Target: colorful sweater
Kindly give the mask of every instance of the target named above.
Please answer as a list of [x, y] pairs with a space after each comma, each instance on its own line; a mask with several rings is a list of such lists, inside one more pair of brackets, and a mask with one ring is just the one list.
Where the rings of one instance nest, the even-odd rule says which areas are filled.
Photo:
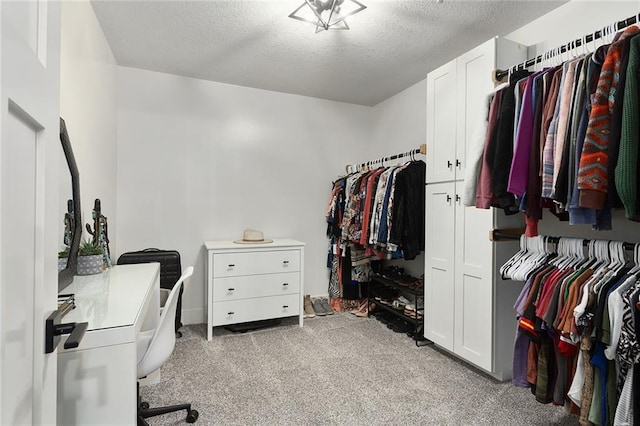
[[625, 29], [620, 35], [616, 42], [611, 45], [601, 71], [590, 117], [579, 166], [578, 181], [578, 187], [580, 191], [579, 206], [584, 207], [602, 209], [606, 203], [608, 187], [608, 146], [611, 123], [611, 116], [615, 101], [615, 94], [618, 82], [621, 55], [625, 39], [640, 32], [640, 27], [632, 26]]

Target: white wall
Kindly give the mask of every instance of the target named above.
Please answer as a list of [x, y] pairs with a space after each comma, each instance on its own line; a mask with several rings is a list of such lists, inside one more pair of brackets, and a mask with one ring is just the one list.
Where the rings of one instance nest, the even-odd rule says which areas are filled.
[[426, 78], [419, 82], [373, 107], [373, 113], [371, 126], [372, 134], [369, 149], [373, 159], [391, 155], [415, 149], [426, 142], [426, 99], [427, 87]]
[[[605, 1], [583, 0], [572, 0], [504, 37], [530, 47], [529, 52], [529, 58], [541, 54], [547, 50], [553, 49], [576, 39], [580, 39], [587, 34], [591, 34], [609, 25], [636, 15], [640, 10], [640, 0], [609, 0]], [[596, 42], [600, 45], [600, 41]]]
[[289, 237], [305, 242], [305, 293], [313, 295], [327, 294], [328, 280], [326, 260], [325, 214], [332, 180], [343, 169], [348, 158], [362, 158], [368, 138], [371, 108], [194, 79], [122, 67], [118, 67], [118, 248], [120, 253], [150, 247], [179, 250], [183, 266], [196, 265], [192, 285], [183, 298], [183, 323], [204, 322], [205, 267], [203, 241], [238, 239], [245, 228], [261, 229], [267, 238]]
[[[61, 3], [62, 24], [61, 45], [61, 115], [65, 120], [71, 143], [79, 170], [80, 178], [83, 223], [93, 224], [92, 213], [95, 198], [100, 198], [102, 203], [102, 212], [108, 218], [110, 245], [111, 250], [115, 250], [116, 208], [117, 141], [116, 86], [117, 71], [115, 59], [89, 2], [85, 0]], [[61, 175], [66, 172], [66, 164], [63, 159], [60, 163]], [[83, 238], [91, 238], [86, 229], [83, 233]]]
[[[354, 162], [372, 160], [405, 152], [418, 148], [422, 144], [426, 143], [426, 99], [427, 87], [426, 78], [421, 81], [380, 103], [372, 108], [371, 136], [368, 148], [369, 152], [365, 157], [353, 160]], [[424, 273], [424, 251], [412, 261], [399, 260], [391, 262], [405, 268], [406, 272], [418, 277]], [[418, 154], [415, 158], [425, 160], [424, 156]]]

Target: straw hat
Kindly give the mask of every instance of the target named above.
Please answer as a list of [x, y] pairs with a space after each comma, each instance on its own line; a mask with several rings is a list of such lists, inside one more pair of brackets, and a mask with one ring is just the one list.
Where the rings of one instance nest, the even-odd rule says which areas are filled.
[[262, 231], [251, 229], [247, 229], [243, 231], [243, 236], [242, 240], [234, 240], [234, 243], [241, 244], [262, 244], [274, 242], [272, 239], [265, 239]]

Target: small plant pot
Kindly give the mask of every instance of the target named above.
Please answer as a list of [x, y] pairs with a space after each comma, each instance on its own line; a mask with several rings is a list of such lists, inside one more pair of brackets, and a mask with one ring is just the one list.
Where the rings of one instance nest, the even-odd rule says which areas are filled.
[[83, 256], [78, 256], [77, 271], [77, 275], [85, 275], [98, 274], [103, 271], [103, 257], [102, 253], [97, 255]]
[[68, 261], [68, 258], [66, 257], [62, 258], [58, 258], [58, 272], [59, 272], [65, 269], [67, 265]]

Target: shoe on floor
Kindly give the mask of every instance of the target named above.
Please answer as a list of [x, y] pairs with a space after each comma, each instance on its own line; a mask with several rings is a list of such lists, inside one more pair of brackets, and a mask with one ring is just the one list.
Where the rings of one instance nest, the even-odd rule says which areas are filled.
[[316, 314], [312, 305], [310, 295], [305, 295], [304, 302], [304, 318], [312, 318], [316, 316]]
[[334, 312], [331, 307], [330, 307], [327, 299], [323, 298], [319, 300], [322, 307], [324, 310], [325, 315], [333, 315], [334, 313]]
[[316, 299], [312, 301], [312, 307], [316, 315], [321, 316], [325, 316], [326, 314], [324, 308], [321, 303], [321, 299]]

